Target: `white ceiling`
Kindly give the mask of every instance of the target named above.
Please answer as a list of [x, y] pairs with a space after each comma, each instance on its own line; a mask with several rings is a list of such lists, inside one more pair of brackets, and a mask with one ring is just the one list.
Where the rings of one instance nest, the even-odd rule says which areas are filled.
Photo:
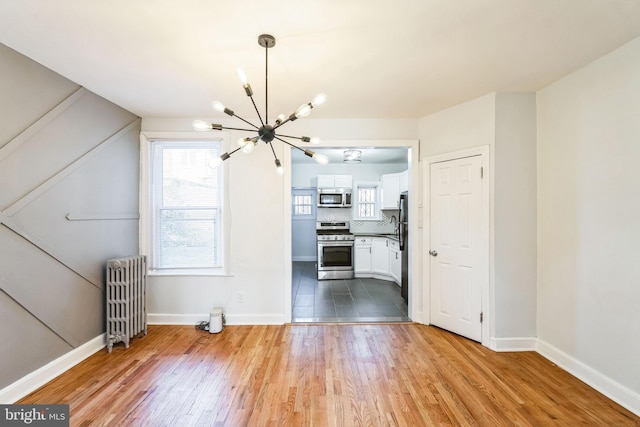
[[269, 115], [289, 113], [321, 91], [329, 95], [327, 104], [313, 111], [314, 118], [417, 118], [494, 91], [535, 91], [640, 35], [640, 0], [333, 0], [311, 1], [278, 0], [212, 1], [193, 0], [167, 1], [96, 0], [0, 0], [0, 41], [105, 98], [142, 117], [219, 117], [211, 108], [211, 100], [218, 99], [242, 116], [253, 117], [253, 108], [237, 79], [236, 68], [244, 66], [261, 111], [264, 106], [264, 49], [257, 45], [258, 34], [269, 33], [276, 37], [276, 46], [269, 50]]

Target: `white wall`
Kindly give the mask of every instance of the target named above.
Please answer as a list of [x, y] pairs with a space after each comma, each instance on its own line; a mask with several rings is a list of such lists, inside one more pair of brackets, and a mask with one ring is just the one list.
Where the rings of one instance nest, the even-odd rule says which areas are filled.
[[421, 143], [421, 158], [442, 154], [485, 145], [490, 145], [493, 152], [495, 140], [495, 94], [490, 94], [422, 118], [419, 122], [419, 136]]
[[[279, 176], [275, 173], [271, 149], [260, 145], [249, 157], [239, 152], [225, 163], [229, 169], [228, 187], [231, 219], [230, 275], [223, 277], [149, 277], [148, 308], [150, 322], [192, 324], [206, 316], [213, 307], [223, 307], [228, 323], [284, 323], [290, 316], [290, 266], [290, 201], [291, 175]], [[391, 146], [401, 138], [416, 141], [417, 129], [416, 120], [323, 120], [303, 119], [287, 125], [287, 134], [317, 136], [325, 140], [361, 141], [366, 140], [388, 140]], [[142, 132], [191, 132], [191, 118], [145, 118], [142, 123]], [[290, 168], [290, 153], [277, 140], [274, 147], [285, 168]], [[215, 119], [214, 122], [237, 127], [237, 121], [232, 119]], [[245, 133], [231, 132], [229, 138], [232, 144]], [[245, 303], [237, 303], [237, 292], [245, 293]]]
[[[148, 310], [150, 323], [179, 323], [194, 324], [199, 320], [205, 320], [213, 307], [222, 307], [228, 323], [275, 324], [284, 323], [286, 270], [284, 262], [285, 252], [285, 220], [283, 215], [285, 179], [276, 174], [271, 150], [262, 144], [249, 157], [239, 152], [224, 164], [228, 171], [225, 189], [227, 202], [225, 222], [229, 222], [230, 246], [227, 254], [228, 276], [151, 276], [148, 280]], [[148, 134], [152, 131], [186, 131], [197, 136], [202, 134], [191, 131], [191, 119], [144, 119], [141, 132]], [[230, 145], [234, 145], [241, 135], [232, 131], [228, 137]], [[288, 160], [283, 157], [282, 145], [275, 144], [274, 148], [286, 166]], [[239, 303], [237, 297], [240, 292], [244, 294], [244, 303]]]
[[555, 356], [563, 356], [586, 371], [594, 370], [633, 391], [630, 395], [637, 413], [640, 413], [640, 100], [640, 38], [540, 91], [537, 98], [538, 126], [538, 337]]

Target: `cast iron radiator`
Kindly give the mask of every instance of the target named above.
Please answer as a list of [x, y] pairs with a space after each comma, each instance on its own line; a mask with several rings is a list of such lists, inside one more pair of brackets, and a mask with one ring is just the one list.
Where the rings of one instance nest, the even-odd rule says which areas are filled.
[[146, 256], [141, 255], [131, 257], [108, 260], [106, 270], [106, 319], [107, 349], [110, 354], [114, 343], [123, 342], [128, 349], [130, 339], [142, 333], [147, 334], [146, 297]]

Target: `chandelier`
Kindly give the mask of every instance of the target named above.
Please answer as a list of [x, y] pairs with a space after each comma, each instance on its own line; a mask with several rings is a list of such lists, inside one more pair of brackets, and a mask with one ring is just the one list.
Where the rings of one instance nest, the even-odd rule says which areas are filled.
[[305, 136], [300, 137], [282, 134], [276, 131], [286, 123], [309, 115], [312, 109], [326, 101], [326, 97], [323, 93], [315, 97], [311, 102], [301, 105], [288, 117], [282, 114], [277, 117], [274, 124], [269, 124], [268, 111], [268, 49], [275, 46], [275, 38], [268, 34], [263, 34], [258, 37], [258, 44], [265, 48], [265, 115], [263, 120], [253, 97], [253, 92], [242, 69], [238, 69], [238, 75], [243, 85], [246, 95], [250, 98], [260, 121], [260, 127], [244, 119], [218, 101], [213, 101], [213, 108], [218, 111], [237, 118], [253, 128], [251, 129], [228, 127], [200, 120], [193, 121], [193, 128], [198, 131], [221, 130], [231, 130], [251, 132], [257, 132], [257, 135], [249, 136], [242, 138], [237, 142], [239, 146], [230, 152], [226, 152], [220, 156], [220, 161], [224, 161], [239, 150], [247, 154], [253, 151], [257, 143], [261, 141], [269, 145], [274, 155], [276, 170], [279, 174], [283, 175], [283, 167], [275, 152], [272, 143], [275, 139], [301, 151], [321, 164], [328, 164], [328, 157], [310, 150], [301, 148], [282, 138], [297, 139], [306, 143], [319, 144], [319, 139]]

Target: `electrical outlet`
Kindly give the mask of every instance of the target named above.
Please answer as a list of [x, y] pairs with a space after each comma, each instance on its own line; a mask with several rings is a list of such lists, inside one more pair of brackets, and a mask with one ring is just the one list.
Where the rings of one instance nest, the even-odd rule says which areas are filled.
[[236, 295], [236, 299], [237, 303], [242, 304], [245, 302], [245, 292], [243, 291], [238, 291]]

